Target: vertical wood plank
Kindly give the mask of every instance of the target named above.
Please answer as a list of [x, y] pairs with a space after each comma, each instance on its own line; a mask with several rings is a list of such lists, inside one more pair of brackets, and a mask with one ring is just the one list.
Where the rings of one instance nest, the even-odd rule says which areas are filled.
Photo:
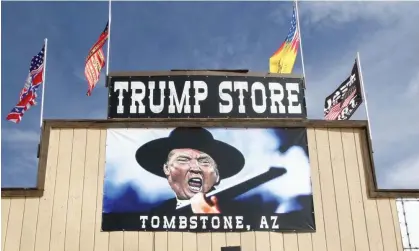
[[38, 217], [36, 229], [35, 251], [46, 251], [50, 250], [49, 248], [51, 227], [52, 221], [52, 214], [54, 201], [54, 197], [56, 182], [56, 178], [58, 163], [58, 156], [60, 144], [60, 129], [52, 129], [50, 132], [50, 136], [48, 148], [47, 161], [45, 182], [43, 195], [40, 199], [39, 204]]
[[154, 245], [154, 250], [152, 251], [168, 251], [168, 237], [167, 232], [156, 232], [155, 234]]
[[255, 234], [255, 246], [256, 251], [263, 251], [270, 250], [270, 236], [268, 232], [260, 232], [256, 231]]
[[197, 235], [196, 233], [188, 232], [184, 232], [182, 237], [183, 239], [183, 251], [197, 251]]
[[396, 237], [397, 251], [403, 251], [403, 247], [401, 231], [399, 218], [397, 208], [396, 201], [395, 199], [391, 199], [390, 202], [391, 209], [393, 220], [393, 221]]
[[180, 232], [168, 232], [168, 251], [182, 251], [183, 245], [183, 240], [182, 233]]
[[385, 251], [392, 251], [397, 250], [397, 246], [395, 229], [392, 215], [390, 203], [389, 199], [377, 199], [377, 206], [379, 214], [381, 229], [382, 236], [384, 248]]
[[357, 157], [358, 165], [358, 171], [360, 179], [362, 195], [363, 200], [367, 226], [367, 230], [370, 248], [370, 250], [379, 251], [383, 251], [384, 247], [383, 246], [381, 235], [381, 228], [378, 215], [377, 206], [376, 200], [372, 200], [368, 198], [366, 183], [365, 172], [365, 168], [370, 168], [369, 164], [365, 163], [363, 154], [362, 150], [363, 138], [364, 131], [357, 128], [354, 132], [354, 137], [356, 148]]
[[106, 143], [107, 131], [108, 130], [104, 129], [100, 131], [100, 141], [99, 152], [98, 165], [97, 188], [96, 214], [95, 227], [94, 251], [104, 251], [109, 250], [109, 232], [101, 232], [102, 211], [103, 195], [104, 172], [105, 166]]
[[65, 236], [65, 242], [64, 251], [78, 251], [80, 246], [80, 228], [82, 209], [83, 182], [84, 176], [87, 133], [87, 129], [75, 129], [73, 139], [73, 147], [71, 160], [69, 189], [68, 194]]
[[25, 203], [25, 209], [23, 217], [23, 221], [21, 238], [20, 245], [20, 251], [33, 251], [35, 247], [36, 229], [37, 222], [38, 216], [39, 202], [39, 198], [33, 197], [35, 198], [26, 198]]
[[296, 250], [298, 251], [298, 243], [297, 234], [295, 233], [284, 233], [283, 238], [284, 246], [284, 250], [287, 251], [292, 251]]
[[320, 169], [318, 160], [317, 141], [316, 132], [314, 128], [310, 128], [312, 129], [307, 129], [308, 145], [310, 162], [311, 170], [311, 176], [313, 199], [313, 203], [315, 218], [316, 232], [312, 234], [312, 247], [313, 251], [322, 250], [327, 250], [324, 220], [323, 206], [322, 189], [320, 179]]
[[51, 251], [55, 251], [64, 250], [65, 235], [67, 211], [69, 183], [71, 172], [71, 165], [74, 140], [73, 142], [74, 129], [61, 129], [60, 134], [59, 152], [58, 161], [56, 181], [56, 187], [54, 197], [52, 217], [50, 248]]
[[255, 251], [256, 249], [256, 241], [255, 232], [251, 231], [253, 232], [245, 232], [241, 233], [241, 247], [242, 251]]
[[310, 233], [298, 233], [297, 236], [298, 250], [311, 251], [312, 251], [312, 234]]
[[138, 239], [138, 250], [141, 251], [154, 251], [154, 233], [152, 232], [139, 232]]
[[197, 251], [211, 251], [212, 249], [212, 238], [211, 233], [197, 233]]
[[346, 173], [348, 184], [349, 195], [352, 214], [352, 222], [354, 230], [354, 237], [356, 250], [363, 250], [368, 251], [369, 250], [368, 236], [366, 222], [361, 184], [358, 170], [358, 163], [357, 158], [356, 147], [354, 139], [353, 129], [342, 129], [342, 140], [345, 164], [346, 168]]
[[316, 135], [318, 158], [319, 171], [320, 175], [320, 180], [322, 192], [323, 206], [325, 228], [327, 248], [330, 251], [339, 250], [341, 249], [338, 216], [336, 205], [336, 201], [332, 170], [330, 156], [330, 147], [328, 133], [328, 129], [315, 129]]
[[98, 175], [100, 152], [101, 137], [100, 130], [87, 129], [86, 156], [83, 183], [83, 195], [80, 232], [80, 251], [90, 251], [94, 250], [95, 229], [96, 209], [96, 204], [98, 195], [97, 191]]
[[220, 251], [221, 249], [221, 247], [225, 247], [226, 245], [226, 235], [225, 233], [217, 232], [215, 233], [211, 233], [212, 243], [212, 251]]
[[124, 249], [124, 232], [122, 231], [117, 231], [113, 232], [110, 232], [109, 235], [109, 251], [120, 251]]
[[[270, 251], [284, 251], [283, 233], [275, 232], [270, 232]], [[311, 246], [311, 243], [310, 244]]]
[[241, 242], [241, 236], [239, 232], [233, 233], [235, 232], [227, 232], [226, 235], [226, 246], [240, 246]]
[[20, 197], [18, 198], [12, 198], [11, 201], [9, 219], [7, 230], [7, 233], [5, 241], [5, 246], [4, 251], [15, 251], [19, 250], [20, 244], [21, 234], [22, 228], [23, 218], [25, 207], [25, 197]]
[[64, 250], [65, 232], [67, 215], [68, 193], [71, 171], [72, 152], [74, 149], [74, 142], [73, 138], [74, 134], [74, 129], [61, 129], [60, 134], [60, 145], [58, 153], [58, 161], [56, 183], [54, 198], [54, 204], [52, 212], [51, 238], [50, 243], [50, 250], [53, 251]]
[[126, 231], [128, 232], [124, 232], [124, 241], [123, 239], [124, 245], [124, 251], [138, 251], [138, 240], [139, 242], [138, 236], [138, 232], [130, 231]]
[[7, 230], [9, 216], [10, 210], [10, 205], [11, 199], [9, 198], [2, 198], [1, 201], [1, 210], [2, 208], [1, 221], [2, 222], [1, 229], [2, 238], [1, 240], [2, 246], [1, 250], [4, 250], [4, 247]]
[[338, 223], [341, 242], [341, 251], [351, 251], [355, 250], [354, 236], [353, 229], [352, 220], [351, 207], [349, 199], [349, 194], [347, 182], [345, 160], [343, 150], [342, 137], [340, 129], [329, 129], [328, 131], [329, 137], [331, 162], [335, 193], [336, 201], [336, 205], [339, 224]]

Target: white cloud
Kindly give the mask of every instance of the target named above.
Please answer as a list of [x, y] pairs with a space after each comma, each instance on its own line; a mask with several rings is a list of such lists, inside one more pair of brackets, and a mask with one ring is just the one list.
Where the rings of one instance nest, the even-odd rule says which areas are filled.
[[36, 131], [30, 130], [25, 130], [14, 128], [6, 128], [8, 129], [3, 129], [2, 138], [4, 142], [9, 143], [11, 144], [9, 145], [15, 145], [21, 147], [24, 145], [32, 144], [36, 143], [40, 141], [40, 133]]
[[210, 46], [193, 50], [193, 55], [195, 64], [193, 68], [200, 69], [250, 69], [253, 71], [260, 69], [265, 69], [268, 65], [268, 61], [265, 62], [254, 59], [259, 58], [264, 42], [262, 38], [255, 40], [248, 31], [243, 30], [238, 33], [233, 33], [229, 36], [220, 36], [209, 38], [209, 42]]
[[[307, 16], [304, 20], [306, 23], [320, 25], [325, 26], [323, 27], [338, 26], [347, 23], [357, 21], [373, 21], [383, 26], [386, 26], [398, 21], [405, 13], [401, 9], [407, 10], [407, 6], [399, 5], [395, 6], [394, 2], [377, 2], [355, 1], [349, 3], [347, 2], [334, 2], [332, 1], [324, 2], [318, 1], [320, 2], [314, 2], [299, 4], [299, 6], [302, 5], [300, 13], [301, 17]], [[304, 9], [304, 5], [310, 6]]]
[[415, 102], [419, 97], [419, 69], [416, 75], [410, 82], [407, 89], [406, 96], [409, 98], [416, 99]]
[[2, 186], [6, 185], [8, 188], [9, 186], [16, 187], [32, 187], [36, 186], [38, 165], [38, 160], [36, 156], [36, 151], [31, 151], [27, 154], [17, 154], [13, 157], [6, 160], [8, 168], [2, 169]]
[[37, 151], [37, 145], [40, 140], [39, 132], [31, 130], [25, 130], [14, 128], [6, 128], [8, 129], [3, 129], [2, 134], [3, 147], [11, 150], [10, 154], [7, 158], [2, 160], [2, 181], [2, 186], [17, 186], [32, 187], [36, 185], [36, 175], [38, 166]]
[[392, 188], [403, 189], [418, 188], [418, 176], [417, 176], [419, 168], [419, 153], [409, 157], [405, 157], [402, 161], [394, 165], [394, 167], [386, 173], [383, 183], [386, 185], [386, 188]]
[[36, 152], [31, 152], [31, 154], [23, 154], [18, 157], [13, 158], [11, 162], [11, 166], [18, 167], [20, 168], [11, 168], [7, 169], [11, 172], [14, 172], [24, 174], [28, 169], [37, 170], [38, 166], [38, 159], [35, 153]]
[[[85, 83], [86, 85], [86, 92], [88, 88], [88, 83], [86, 78], [84, 74], [85, 70], [84, 68], [76, 67], [73, 72], [74, 76], [76, 76], [80, 81]], [[105, 87], [106, 81], [106, 64], [105, 64], [102, 70], [101, 70], [98, 83], [97, 83], [93, 92], [98, 88], [100, 88]]]
[[[419, 165], [409, 165], [409, 172], [401, 172], [404, 176], [397, 175], [395, 179], [389, 179], [397, 170], [401, 170], [404, 156], [415, 153], [419, 146], [419, 115], [416, 98], [419, 91], [419, 76], [417, 72], [419, 65], [419, 59], [415, 52], [419, 52], [419, 32], [416, 32], [419, 21], [419, 14], [413, 10], [419, 7], [418, 3], [370, 2], [305, 2], [300, 5], [303, 30], [307, 30], [311, 37], [318, 37], [322, 33], [335, 33], [336, 37], [341, 33], [354, 32], [350, 40], [342, 41], [338, 38], [326, 37], [336, 42], [336, 46], [343, 49], [324, 48], [320, 49], [305, 45], [304, 49], [318, 50], [315, 54], [321, 56], [321, 60], [305, 57], [307, 76], [307, 104], [310, 117], [322, 118], [324, 98], [340, 84], [348, 76], [358, 50], [360, 53], [363, 75], [367, 97], [373, 137], [373, 143], [379, 187], [394, 188], [408, 184], [412, 188], [419, 188]], [[362, 105], [352, 119], [366, 119], [364, 108]]]

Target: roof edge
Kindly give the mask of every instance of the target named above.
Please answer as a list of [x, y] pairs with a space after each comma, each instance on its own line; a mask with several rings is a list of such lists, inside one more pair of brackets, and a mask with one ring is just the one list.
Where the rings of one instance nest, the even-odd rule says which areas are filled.
[[294, 127], [327, 128], [367, 128], [368, 124], [366, 120], [357, 120], [335, 121], [308, 119], [287, 119], [265, 118], [256, 119], [254, 118], [129, 118], [125, 119], [45, 119], [43, 124], [47, 127], [58, 128], [130, 128], [157, 127], [164, 127], [187, 126], [193, 127], [196, 126], [233, 127]]

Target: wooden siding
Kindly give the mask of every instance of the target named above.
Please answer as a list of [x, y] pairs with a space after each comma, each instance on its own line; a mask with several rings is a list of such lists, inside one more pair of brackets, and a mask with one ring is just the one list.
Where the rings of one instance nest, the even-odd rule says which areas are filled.
[[364, 129], [335, 128], [308, 128], [308, 136], [316, 227], [316, 233], [275, 233], [271, 232], [213, 233], [135, 232], [100, 232], [103, 183], [105, 161], [106, 129], [52, 129], [50, 132], [44, 194], [42, 197], [2, 197], [2, 250], [7, 251], [158, 251], [220, 251], [220, 247], [241, 245], [243, 251], [352, 251], [403, 251], [395, 199], [367, 199], [367, 192], [365, 168], [370, 168], [361, 147], [366, 142]]

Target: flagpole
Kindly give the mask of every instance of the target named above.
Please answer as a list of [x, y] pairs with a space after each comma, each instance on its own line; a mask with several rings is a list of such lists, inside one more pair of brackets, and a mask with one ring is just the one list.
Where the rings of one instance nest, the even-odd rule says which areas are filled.
[[108, 11], [108, 30], [107, 53], [106, 72], [106, 76], [108, 76], [109, 69], [109, 65], [110, 61], [109, 62], [110, 52], [110, 46], [111, 28], [111, 0], [109, 0]]
[[41, 108], [40, 115], [40, 126], [42, 129], [43, 119], [44, 101], [45, 85], [46, 81], [45, 77], [46, 73], [47, 55], [47, 38], [45, 38], [44, 41], [44, 47], [45, 45], [44, 52], [44, 60], [43, 65], [44, 63], [43, 70], [43, 75], [42, 80], [43, 78], [42, 89]]
[[304, 83], [305, 81], [306, 76], [305, 73], [304, 61], [303, 52], [302, 40], [301, 33], [301, 29], [299, 19], [299, 14], [297, 0], [295, 0], [296, 15], [297, 21], [298, 30], [300, 42], [300, 47], [299, 45], [301, 58], [302, 65], [302, 69], [304, 78]]
[[372, 142], [372, 134], [370, 125], [370, 121], [368, 109], [367, 99], [364, 85], [362, 72], [360, 58], [359, 52], [357, 52], [357, 64], [359, 71], [360, 78], [360, 82], [362, 90], [362, 95], [365, 102], [365, 106], [367, 119], [368, 128], [371, 142]]

